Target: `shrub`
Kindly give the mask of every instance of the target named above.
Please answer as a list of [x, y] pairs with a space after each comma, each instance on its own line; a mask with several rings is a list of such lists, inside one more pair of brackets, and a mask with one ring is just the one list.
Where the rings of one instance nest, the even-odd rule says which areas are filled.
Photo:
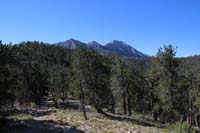
[[173, 131], [176, 133], [189, 133], [187, 132], [191, 133], [195, 133], [194, 132], [190, 127], [190, 125], [186, 122], [176, 122], [174, 126], [173, 127]]
[[75, 122], [74, 121], [71, 125], [72, 128], [75, 129], [79, 126], [79, 124]]

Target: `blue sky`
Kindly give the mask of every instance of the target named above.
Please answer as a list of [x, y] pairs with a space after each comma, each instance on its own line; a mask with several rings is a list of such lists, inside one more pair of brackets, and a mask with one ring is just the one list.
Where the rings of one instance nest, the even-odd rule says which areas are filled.
[[124, 41], [139, 50], [150, 55], [155, 55], [159, 47], [161, 47], [165, 44], [172, 44], [177, 47], [177, 56], [188, 56], [198, 54], [200, 54], [200, 0], [0, 0], [0, 39], [7, 43], [10, 42], [16, 43], [29, 40], [37, 40], [52, 43], [66, 40], [70, 38], [74, 38], [84, 42], [87, 42], [95, 40], [103, 44], [111, 41], [115, 39]]

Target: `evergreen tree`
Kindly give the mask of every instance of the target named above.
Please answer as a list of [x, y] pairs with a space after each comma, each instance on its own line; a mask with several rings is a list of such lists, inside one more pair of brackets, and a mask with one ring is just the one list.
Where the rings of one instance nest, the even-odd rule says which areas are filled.
[[14, 94], [14, 92], [13, 94], [15, 88], [16, 82], [15, 76], [16, 76], [13, 69], [14, 67], [14, 61], [15, 63], [14, 57], [11, 50], [11, 46], [5, 45], [4, 46], [0, 40], [0, 110], [2, 107], [9, 106], [10, 104], [12, 105], [15, 99]]
[[177, 117], [178, 115], [177, 113], [179, 104], [176, 98], [178, 90], [177, 81], [178, 83], [178, 74], [177, 69], [179, 64], [176, 58], [175, 57], [176, 53], [172, 45], [167, 45], [169, 46], [164, 46], [164, 49], [160, 48], [158, 51], [157, 56], [157, 65], [159, 65], [160, 76], [159, 87], [158, 85], [157, 95], [161, 101], [159, 106], [161, 107], [160, 116], [162, 121], [172, 121], [178, 119]]
[[112, 97], [110, 87], [110, 71], [109, 60], [104, 57], [100, 55], [96, 52], [91, 49], [88, 49], [86, 55], [87, 53], [87, 75], [88, 75], [86, 80], [87, 82], [87, 87], [90, 92], [89, 98], [90, 103], [95, 107], [97, 111], [101, 113], [103, 112], [102, 108], [105, 108], [110, 107], [108, 106], [112, 104], [112, 98], [110, 101], [110, 97]]
[[68, 90], [69, 86], [69, 72], [68, 68], [65, 67], [60, 65], [55, 65], [50, 68], [49, 69], [49, 73], [48, 71], [49, 75], [48, 77], [49, 85], [49, 91], [53, 99], [55, 106], [58, 107], [58, 100], [61, 99], [64, 101], [67, 97], [67, 93], [69, 89]]
[[74, 87], [76, 87], [80, 93], [81, 106], [82, 106], [83, 115], [86, 121], [88, 119], [86, 114], [85, 103], [86, 105], [85, 98], [85, 93], [87, 88], [86, 79], [87, 81], [87, 76], [88, 76], [86, 72], [87, 72], [87, 59], [85, 51], [86, 53], [86, 51], [79, 47], [77, 48], [76, 48], [73, 54], [73, 60], [71, 68], [72, 68], [72, 80]]

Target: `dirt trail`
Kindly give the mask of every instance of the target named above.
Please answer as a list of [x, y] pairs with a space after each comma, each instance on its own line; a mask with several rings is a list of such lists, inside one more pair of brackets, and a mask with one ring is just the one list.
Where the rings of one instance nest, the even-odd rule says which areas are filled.
[[40, 121], [45, 121], [56, 120], [56, 119], [53, 113], [45, 113], [51, 110], [48, 109], [37, 109], [37, 113], [38, 112], [41, 114], [46, 114], [41, 116], [37, 115], [39, 116], [35, 116], [34, 115], [33, 120]]
[[52, 102], [47, 99], [43, 99], [45, 100], [41, 103], [41, 105], [36, 108], [32, 109], [27, 109], [25, 112], [33, 117], [31, 118], [33, 119], [21, 121], [23, 126], [11, 127], [7, 130], [5, 132], [11, 133], [15, 132], [13, 133], [78, 133], [80, 132], [74, 129], [71, 129], [69, 125], [60, 125], [54, 114], [54, 110], [51, 108], [49, 107], [52, 107]]

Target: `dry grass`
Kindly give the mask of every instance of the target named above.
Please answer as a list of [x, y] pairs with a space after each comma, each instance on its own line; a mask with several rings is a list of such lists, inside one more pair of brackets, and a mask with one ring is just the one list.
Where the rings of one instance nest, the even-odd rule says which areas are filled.
[[67, 124], [74, 128], [87, 132], [91, 133], [95, 132], [96, 133], [123, 133], [132, 132], [130, 131], [137, 133], [165, 133], [170, 132], [166, 129], [163, 129], [154, 127], [150, 127], [134, 124], [130, 122], [125, 121], [121, 121], [109, 119], [101, 115], [99, 115], [94, 112], [89, 112], [87, 113], [89, 118], [89, 120], [84, 120], [82, 113], [82, 112], [77, 111], [73, 110], [69, 110], [55, 109], [56, 110], [54, 114], [56, 117], [56, 119], [60, 121], [60, 124]]

